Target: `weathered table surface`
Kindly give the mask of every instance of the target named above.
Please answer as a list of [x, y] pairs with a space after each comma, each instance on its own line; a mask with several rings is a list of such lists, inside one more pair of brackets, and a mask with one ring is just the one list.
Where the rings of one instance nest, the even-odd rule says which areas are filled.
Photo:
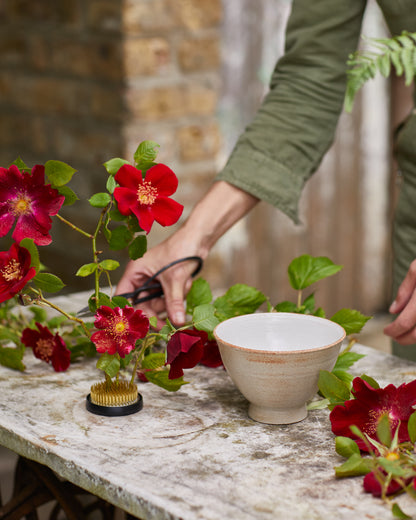
[[[60, 475], [136, 516], [146, 519], [218, 520], [335, 519], [392, 519], [391, 511], [379, 500], [363, 492], [361, 478], [335, 480], [333, 467], [344, 461], [335, 452], [327, 410], [310, 412], [307, 419], [297, 424], [284, 426], [272, 426], [254, 422], [247, 417], [247, 403], [234, 386], [224, 370], [197, 367], [186, 374], [191, 383], [176, 393], [169, 393], [150, 384], [140, 384], [145, 406], [141, 412], [127, 417], [109, 418], [93, 415], [86, 411], [85, 402], [91, 383], [100, 377], [93, 362], [73, 365], [66, 373], [54, 373], [52, 368], [37, 360], [28, 352], [25, 358], [27, 371], [21, 374], [0, 366], [0, 444], [23, 456], [50, 467]], [[366, 373], [376, 378], [383, 385], [389, 382], [397, 384], [416, 378], [416, 365], [357, 344], [355, 350], [365, 353], [366, 357], [355, 365], [356, 374]], [[416, 505], [405, 495], [398, 500], [405, 511], [416, 515]]]

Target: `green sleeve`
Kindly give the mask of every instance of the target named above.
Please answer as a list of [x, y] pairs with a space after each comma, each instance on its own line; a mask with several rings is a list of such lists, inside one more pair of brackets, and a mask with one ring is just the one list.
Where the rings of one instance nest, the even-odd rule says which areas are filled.
[[286, 34], [285, 54], [278, 62], [273, 74], [269, 92], [253, 120], [240, 137], [223, 171], [218, 175], [217, 180], [224, 180], [279, 208], [298, 223], [298, 201], [305, 182], [318, 167], [324, 154], [332, 143], [337, 123], [343, 104], [346, 82], [346, 64], [349, 54], [357, 49], [366, 0], [294, 0]]

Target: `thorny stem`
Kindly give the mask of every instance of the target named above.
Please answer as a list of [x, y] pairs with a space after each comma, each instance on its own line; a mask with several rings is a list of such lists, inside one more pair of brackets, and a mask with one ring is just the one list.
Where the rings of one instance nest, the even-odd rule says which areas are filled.
[[132, 376], [130, 382], [130, 386], [133, 385], [136, 373], [139, 363], [142, 359], [147, 348], [151, 346], [156, 340], [156, 335], [150, 334], [145, 338], [138, 353], [135, 364], [133, 369]]
[[[99, 253], [97, 249], [97, 238], [104, 220], [104, 217], [110, 206], [109, 203], [102, 211], [93, 236], [91, 237], [92, 239], [93, 259], [94, 263], [98, 263], [98, 255]], [[95, 280], [95, 295], [97, 304], [99, 300], [99, 281], [100, 273], [98, 269], [94, 272]]]
[[69, 221], [65, 219], [65, 218], [58, 214], [56, 216], [63, 222], [76, 231], [80, 233], [88, 238], [92, 239], [95, 237], [89, 233], [76, 226]]
[[61, 308], [50, 301], [44, 298], [41, 292], [31, 288], [31, 289], [37, 296], [37, 304], [43, 304], [57, 311], [64, 316], [69, 320], [73, 321], [81, 325], [87, 337], [90, 338], [91, 334], [83, 320], [74, 316], [69, 314]]

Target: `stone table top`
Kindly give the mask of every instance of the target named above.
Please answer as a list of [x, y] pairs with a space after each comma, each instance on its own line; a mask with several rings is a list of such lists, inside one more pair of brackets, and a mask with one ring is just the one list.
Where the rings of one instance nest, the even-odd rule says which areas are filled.
[[[75, 364], [65, 373], [55, 373], [50, 366], [37, 360], [28, 352], [24, 359], [28, 369], [22, 374], [0, 366], [0, 444], [25, 457], [46, 465], [65, 478], [140, 518], [163, 520], [249, 520], [392, 519], [389, 507], [363, 491], [361, 478], [335, 480], [333, 468], [344, 460], [336, 454], [327, 410], [312, 411], [306, 420], [292, 425], [274, 426], [257, 423], [248, 418], [246, 402], [223, 369], [196, 368], [186, 372], [186, 379], [191, 382], [176, 393], [170, 393], [151, 384], [139, 384], [145, 404], [141, 412], [126, 417], [110, 418], [90, 414], [85, 407], [85, 399], [91, 384], [101, 378], [94, 361]], [[416, 378], [416, 364], [356, 344], [354, 349], [367, 355], [353, 367], [356, 374], [367, 373], [384, 385], [390, 382], [399, 384]], [[416, 504], [403, 495], [398, 502], [408, 514], [416, 514]]]

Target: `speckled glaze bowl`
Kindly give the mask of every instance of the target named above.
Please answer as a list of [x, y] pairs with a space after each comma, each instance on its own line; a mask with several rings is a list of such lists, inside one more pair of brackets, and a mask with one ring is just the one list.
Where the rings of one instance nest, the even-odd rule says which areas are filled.
[[236, 386], [249, 402], [248, 414], [254, 420], [270, 424], [287, 424], [302, 421], [307, 415], [306, 403], [316, 394], [320, 369], [332, 371], [346, 333], [341, 326], [329, 320], [308, 315], [280, 313], [257, 313], [235, 317], [222, 322], [215, 328], [214, 332], [225, 368]]

